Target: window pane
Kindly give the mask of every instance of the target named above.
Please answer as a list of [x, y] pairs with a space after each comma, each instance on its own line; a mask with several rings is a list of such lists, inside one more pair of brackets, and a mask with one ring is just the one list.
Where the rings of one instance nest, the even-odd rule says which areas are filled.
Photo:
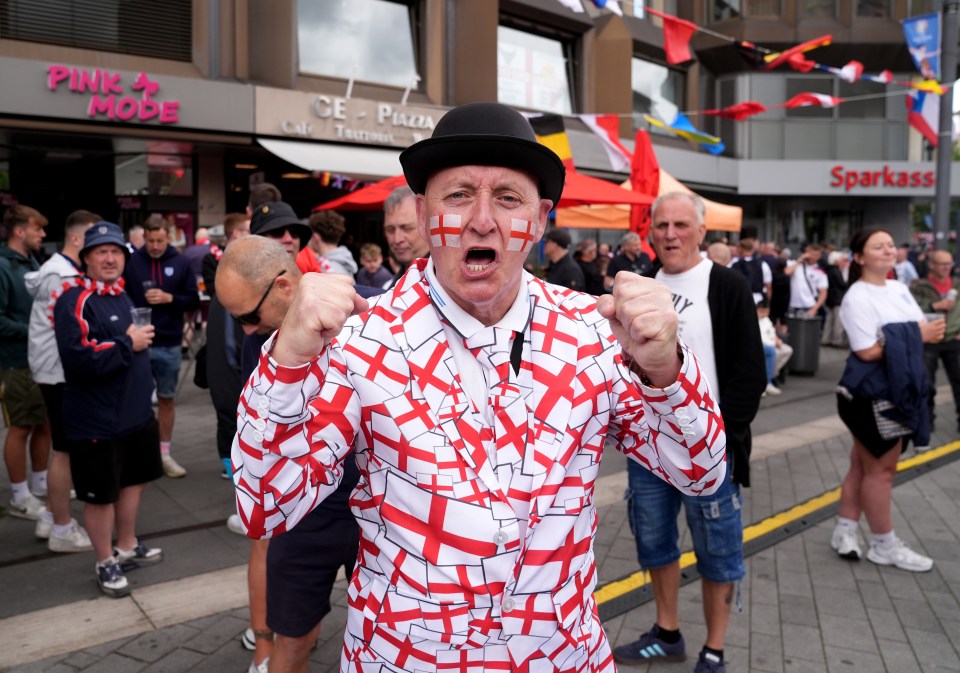
[[758, 120], [749, 122], [749, 138], [750, 144], [749, 159], [782, 159], [782, 148], [783, 140], [782, 123], [778, 121], [765, 121]]
[[837, 156], [847, 160], [884, 160], [884, 126], [882, 122], [837, 122]]
[[835, 18], [837, 13], [837, 4], [836, 0], [801, 0], [801, 7], [802, 15], [807, 18]]
[[685, 77], [682, 72], [672, 70], [664, 66], [637, 58], [632, 58], [632, 69], [633, 111], [635, 114], [648, 114], [668, 123], [674, 120], [683, 103], [684, 83]]
[[712, 21], [717, 22], [739, 17], [741, 13], [741, 0], [711, 0], [711, 6], [712, 10], [711, 15]]
[[498, 26], [498, 101], [508, 105], [562, 114], [572, 114], [571, 90], [564, 45], [561, 41], [532, 34], [503, 26]]
[[829, 122], [803, 122], [795, 121], [783, 123], [784, 139], [784, 159], [834, 159], [833, 142], [833, 124]]
[[[883, 119], [886, 114], [886, 106], [887, 98], [879, 97], [862, 100], [856, 100], [846, 101], [837, 108], [839, 118]], [[861, 81], [850, 83], [839, 80], [838, 97], [847, 98], [871, 95], [884, 94], [886, 90], [883, 85], [867, 81]]]
[[[833, 96], [833, 80], [816, 78], [787, 78], [786, 101], [799, 94], [807, 92], [823, 94]], [[787, 118], [828, 118], [833, 117], [833, 108], [823, 108], [819, 106], [809, 106], [796, 108], [786, 109]]]
[[891, 0], [858, 0], [857, 5], [857, 16], [864, 17], [889, 17], [891, 10]]
[[907, 0], [907, 16], [915, 16], [933, 12], [935, 11], [939, 11], [939, 3], [935, 3], [934, 0]]
[[384, 0], [298, 0], [298, 33], [300, 72], [347, 79], [353, 76], [358, 80], [406, 88], [413, 82], [417, 72], [409, 6]]
[[748, 15], [752, 17], [779, 17], [781, 14], [781, 0], [747, 0], [747, 7]]

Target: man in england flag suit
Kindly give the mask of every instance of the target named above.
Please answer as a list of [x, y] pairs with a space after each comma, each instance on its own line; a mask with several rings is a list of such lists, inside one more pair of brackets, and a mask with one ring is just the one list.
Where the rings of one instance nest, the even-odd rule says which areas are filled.
[[711, 493], [726, 477], [725, 436], [717, 405], [693, 355], [677, 337], [677, 318], [666, 285], [624, 271], [618, 275], [612, 294], [598, 298], [545, 283], [522, 270], [525, 258], [542, 236], [549, 212], [561, 195], [565, 171], [559, 157], [539, 143], [522, 115], [496, 103], [473, 103], [450, 110], [439, 122], [432, 136], [400, 154], [406, 178], [415, 193], [419, 234], [430, 243], [430, 258], [415, 261], [397, 285], [368, 305], [345, 276], [306, 274], [281, 327], [263, 347], [260, 363], [243, 391], [232, 457], [240, 516], [251, 538], [283, 534], [337, 487], [346, 455], [354, 451], [361, 478], [349, 502], [362, 530], [358, 560], [348, 588], [349, 606], [340, 671], [613, 671], [615, 666], [592, 596], [597, 577], [592, 545], [598, 522], [592, 494], [605, 441], [687, 494]]

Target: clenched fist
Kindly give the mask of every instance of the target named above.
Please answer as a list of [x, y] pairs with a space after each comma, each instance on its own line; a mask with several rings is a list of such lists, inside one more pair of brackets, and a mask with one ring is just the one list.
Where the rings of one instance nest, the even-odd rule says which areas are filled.
[[287, 312], [272, 351], [272, 357], [282, 366], [298, 366], [315, 358], [332, 339], [337, 336], [348, 318], [367, 310], [368, 302], [355, 291], [353, 279], [347, 275], [330, 273], [307, 273], [302, 276], [297, 291]]
[[676, 381], [682, 364], [677, 352], [677, 330], [678, 320], [669, 288], [661, 282], [621, 270], [615, 278], [612, 294], [602, 296], [598, 301], [598, 310], [610, 323], [612, 331], [624, 350], [645, 373], [655, 386], [664, 387]]

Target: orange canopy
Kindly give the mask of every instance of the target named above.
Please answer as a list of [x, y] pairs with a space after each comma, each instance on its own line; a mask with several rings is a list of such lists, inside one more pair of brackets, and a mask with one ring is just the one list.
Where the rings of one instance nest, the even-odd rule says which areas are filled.
[[[559, 207], [581, 206], [585, 204], [626, 204], [650, 205], [654, 199], [646, 195], [636, 193], [610, 182], [572, 171], [568, 171], [566, 177]], [[314, 210], [336, 209], [341, 210], [375, 210], [381, 207], [394, 188], [407, 184], [404, 175], [391, 177], [328, 202], [315, 207]]]
[[[615, 229], [627, 230], [630, 226], [630, 207], [623, 205], [591, 205], [556, 209], [556, 224], [561, 227], [580, 228]], [[719, 231], [739, 232], [742, 224], [742, 208], [715, 202], [707, 199], [703, 199], [706, 208], [705, 223], [708, 230]], [[661, 168], [659, 184], [659, 194], [675, 191], [693, 192]], [[628, 179], [621, 185], [626, 189], [631, 189]]]

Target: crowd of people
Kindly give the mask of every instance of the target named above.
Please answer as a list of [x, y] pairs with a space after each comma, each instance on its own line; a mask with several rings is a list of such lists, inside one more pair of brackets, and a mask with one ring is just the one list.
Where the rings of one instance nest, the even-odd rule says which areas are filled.
[[[107, 596], [129, 595], [128, 572], [165, 558], [135, 534], [141, 495], [149, 481], [187, 476], [171, 452], [184, 334], [203, 294], [210, 300], [198, 380], [208, 387], [217, 420], [216, 449], [237, 504], [227, 527], [251, 537], [248, 565], [250, 623], [241, 640], [252, 653], [250, 673], [305, 672], [339, 571], [350, 577], [341, 670], [600, 670], [688, 658], [679, 618], [679, 512], [684, 509], [701, 580], [706, 638], [696, 656], [695, 673], [723, 673], [726, 631], [745, 571], [741, 490], [750, 486], [751, 423], [791, 355], [784, 330], [787, 316], [823, 319], [822, 344], [852, 349], [836, 403], [853, 439], [832, 546], [843, 559], [860, 560], [860, 515], [869, 527], [868, 561], [921, 573], [934, 563], [895, 536], [890, 518], [893, 472], [907, 441], [924, 446], [933, 423], [933, 377], [941, 360], [954, 391], [960, 432], [960, 311], [950, 254], [937, 251], [913, 278], [888, 232], [866, 228], [855, 233], [847, 252], [806, 245], [799, 256], [751, 238], [708, 244], [702, 200], [685, 192], [664, 193], [650, 208], [649, 255], [636, 232], [624, 235], [616, 251], [547, 224], [564, 185], [564, 166], [518, 113], [498, 104], [476, 103], [453, 109], [400, 159], [408, 182], [383, 203], [385, 250], [369, 242], [354, 254], [344, 244], [345, 218], [329, 210], [301, 220], [270, 183], [251, 188], [247, 212], [227, 215], [217, 243], [203, 230], [182, 254], [171, 245], [164, 221], [152, 218], [127, 232], [85, 210], [67, 218], [63, 249], [39, 266], [46, 219], [34, 208], [12, 205], [3, 216], [8, 244], [0, 249], [0, 343], [11, 515], [34, 521], [37, 535], [55, 552], [94, 552], [96, 582]], [[628, 458], [627, 510], [640, 567], [650, 571], [656, 604], [656, 622], [633, 641], [612, 649], [597, 615], [593, 488], [606, 445]], [[524, 266], [539, 241], [548, 264], [541, 279]], [[71, 490], [83, 504], [83, 525], [70, 517]]]

